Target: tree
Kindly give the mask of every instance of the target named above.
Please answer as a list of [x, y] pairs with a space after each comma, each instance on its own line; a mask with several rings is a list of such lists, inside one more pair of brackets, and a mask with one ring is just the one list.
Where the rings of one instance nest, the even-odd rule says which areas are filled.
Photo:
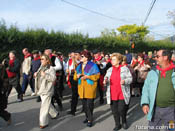
[[101, 32], [101, 37], [116, 37], [117, 35], [117, 31], [116, 33], [115, 29], [112, 29], [110, 30], [106, 28], [102, 31]]
[[173, 26], [175, 27], [175, 10], [173, 11], [169, 11], [168, 14], [168, 18], [172, 19], [172, 21], [171, 21]]
[[149, 33], [148, 28], [148, 27], [141, 25], [142, 26], [138, 26], [135, 24], [131, 25], [124, 25], [117, 28], [117, 32], [118, 30], [120, 34], [122, 38], [123, 37], [129, 40], [130, 41], [136, 41], [134, 42], [139, 41], [143, 41], [143, 40], [148, 33]]
[[150, 41], [154, 41], [155, 39], [153, 35], [146, 35], [144, 39], [144, 41], [149, 42]]

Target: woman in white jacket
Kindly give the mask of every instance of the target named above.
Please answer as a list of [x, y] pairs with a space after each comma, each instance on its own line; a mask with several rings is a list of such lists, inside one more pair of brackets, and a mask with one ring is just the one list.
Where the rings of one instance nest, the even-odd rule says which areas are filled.
[[40, 117], [40, 128], [42, 129], [48, 126], [48, 113], [53, 119], [56, 118], [59, 114], [52, 105], [51, 103], [51, 99], [54, 92], [54, 88], [53, 85], [55, 81], [56, 77], [56, 73], [55, 69], [51, 66], [51, 61], [48, 55], [42, 55], [41, 58], [41, 65], [37, 72], [34, 74], [35, 78], [35, 89], [37, 94], [40, 95], [41, 99]]
[[[130, 97], [130, 85], [132, 81], [132, 77], [130, 72], [128, 68], [126, 66], [122, 66], [121, 64], [123, 59], [122, 55], [118, 53], [113, 53], [111, 57], [111, 59], [112, 67], [108, 69], [106, 74], [104, 78], [104, 85], [107, 85], [106, 98], [107, 96], [107, 103], [111, 105], [111, 108], [115, 123], [115, 126], [114, 131], [116, 131], [120, 129], [122, 126], [125, 130], [126, 129], [128, 128], [126, 121], [126, 105], [130, 104], [129, 103]], [[120, 121], [120, 118], [122, 118], [122, 125], [121, 127]]]

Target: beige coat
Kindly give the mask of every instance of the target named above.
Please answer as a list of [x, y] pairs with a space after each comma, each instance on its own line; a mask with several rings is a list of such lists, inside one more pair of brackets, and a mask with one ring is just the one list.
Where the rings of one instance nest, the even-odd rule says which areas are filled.
[[[38, 70], [37, 73], [37, 75], [35, 79], [35, 91], [37, 95], [47, 95], [52, 96], [54, 91], [54, 86], [53, 86], [56, 79], [56, 72], [55, 70], [51, 65], [50, 68], [45, 68], [41, 66]], [[45, 72], [45, 76], [44, 77], [40, 75], [41, 70]]]
[[31, 67], [31, 63], [32, 59], [31, 56], [26, 58], [25, 58], [22, 64], [22, 73], [25, 73], [27, 76], [29, 74]]

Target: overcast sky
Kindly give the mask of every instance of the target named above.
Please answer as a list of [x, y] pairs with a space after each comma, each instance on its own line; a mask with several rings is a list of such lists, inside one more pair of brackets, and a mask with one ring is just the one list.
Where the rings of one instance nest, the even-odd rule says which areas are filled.
[[[85, 10], [71, 5], [61, 0], [0, 0], [0, 18], [5, 20], [5, 21], [8, 26], [15, 23], [20, 30], [24, 30], [28, 28], [43, 28], [48, 31], [52, 30], [58, 31], [62, 31], [68, 33], [76, 32], [80, 32], [84, 34], [88, 33], [90, 37], [95, 37], [100, 36], [101, 31], [102, 31], [106, 28], [111, 29], [115, 29], [121, 25], [130, 24], [134, 24], [141, 25], [144, 20], [152, 2], [152, 0], [64, 0], [66, 1], [97, 12], [105, 15], [110, 17], [105, 17], [95, 13], [91, 12]], [[150, 15], [147, 20], [146, 24], [152, 32], [151, 34], [155, 36], [156, 39], [161, 39], [167, 36], [174, 35], [175, 33], [175, 28], [171, 24], [170, 20], [167, 16], [168, 11], [173, 11], [175, 8], [175, 0], [157, 0]]]

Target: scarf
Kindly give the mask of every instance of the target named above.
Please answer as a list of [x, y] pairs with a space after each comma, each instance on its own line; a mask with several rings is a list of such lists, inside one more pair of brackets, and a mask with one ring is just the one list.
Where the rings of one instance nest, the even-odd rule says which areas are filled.
[[[90, 61], [89, 60], [84, 68], [84, 74], [90, 76], [90, 75], [94, 75], [100, 73], [98, 66], [94, 63]], [[76, 69], [77, 73], [78, 74], [82, 74], [82, 63], [80, 63]], [[92, 85], [93, 83], [93, 81], [89, 79], [85, 80], [87, 81], [87, 83]], [[81, 79], [79, 79], [78, 82], [78, 84], [81, 84]]]
[[127, 64], [123, 64], [122, 67], [127, 66], [129, 65]]
[[[6, 69], [7, 74], [9, 78], [15, 77], [16, 75], [16, 73], [14, 72], [9, 71], [9, 69]], [[14, 67], [14, 63], [15, 59], [11, 59], [13, 60], [9, 60], [9, 65], [10, 67]]]
[[99, 56], [95, 58], [95, 62], [102, 60], [102, 56], [99, 55]]
[[39, 56], [35, 58], [34, 57], [34, 61], [36, 61], [40, 59], [40, 56]]
[[28, 54], [23, 57], [26, 58], [27, 58], [32, 56], [29, 52]]
[[162, 69], [158, 64], [156, 67], [161, 73], [161, 79], [163, 75], [164, 79], [166, 76], [166, 72], [173, 69], [174, 67], [175, 69], [175, 65], [171, 62], [169, 67], [168, 67], [164, 69]]
[[73, 59], [69, 59], [68, 65], [71, 66], [73, 61], [71, 60]]
[[[69, 76], [70, 77], [71, 72], [68, 72], [68, 78], [67, 83], [69, 88], [71, 88], [71, 84], [70, 80]], [[68, 66], [71, 66], [73, 62], [71, 58], [68, 60]]]
[[139, 64], [142, 66], [144, 66], [144, 59], [141, 63], [139, 60]]

